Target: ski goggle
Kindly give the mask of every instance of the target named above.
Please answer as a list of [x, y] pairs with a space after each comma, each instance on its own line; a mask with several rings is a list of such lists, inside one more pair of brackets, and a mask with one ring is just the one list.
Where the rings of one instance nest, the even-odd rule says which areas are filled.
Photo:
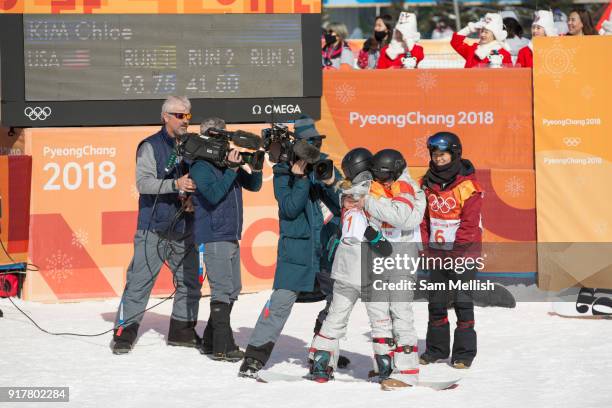
[[451, 145], [447, 139], [445, 137], [441, 136], [436, 136], [438, 137], [431, 137], [427, 142], [427, 147], [430, 152], [436, 150], [442, 151], [446, 151], [450, 152], [451, 150]]

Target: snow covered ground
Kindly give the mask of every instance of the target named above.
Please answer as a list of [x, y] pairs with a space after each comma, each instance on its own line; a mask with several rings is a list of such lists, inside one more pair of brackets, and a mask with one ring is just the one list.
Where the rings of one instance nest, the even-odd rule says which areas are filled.
[[[140, 332], [141, 336], [131, 354], [117, 357], [109, 349], [111, 335], [91, 338], [49, 336], [39, 331], [5, 299], [0, 299], [4, 317], [0, 321], [0, 386], [70, 386], [70, 403], [57, 403], [52, 406], [91, 407], [314, 407], [428, 407], [512, 408], [547, 407], [590, 408], [612, 406], [612, 320], [590, 320], [570, 319], [549, 315], [550, 305], [546, 303], [520, 303], [516, 309], [478, 308], [476, 314], [479, 353], [471, 369], [459, 371], [442, 364], [422, 368], [422, 377], [462, 376], [460, 387], [454, 390], [436, 391], [420, 387], [404, 391], [382, 392], [376, 384], [361, 382], [336, 382], [321, 384], [306, 381], [263, 384], [237, 377], [238, 364], [211, 361], [193, 349], [170, 347], [165, 344], [171, 301], [165, 303], [145, 315]], [[111, 327], [118, 300], [64, 304], [44, 304], [16, 301], [43, 327], [50, 331], [101, 332]], [[313, 320], [322, 304], [297, 304], [268, 364], [272, 370], [287, 373], [302, 374], [306, 372], [304, 361], [312, 334]], [[358, 304], [353, 313], [347, 338], [340, 343], [344, 353], [352, 362], [350, 371], [339, 371], [337, 378], [365, 377], [371, 365], [367, 318], [363, 304]], [[242, 347], [246, 345], [259, 312], [270, 292], [241, 296], [232, 316], [237, 341]], [[417, 303], [415, 307], [417, 328], [424, 340], [427, 316], [426, 303]], [[198, 331], [202, 331], [209, 311], [208, 298], [202, 298]], [[423, 339], [418, 348], [425, 349]]]

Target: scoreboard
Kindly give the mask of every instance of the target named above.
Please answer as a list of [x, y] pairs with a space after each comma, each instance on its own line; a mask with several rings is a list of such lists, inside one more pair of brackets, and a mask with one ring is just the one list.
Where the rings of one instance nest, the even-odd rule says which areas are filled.
[[250, 123], [293, 120], [304, 114], [318, 119], [320, 115], [321, 80], [320, 33], [320, 14], [130, 14], [46, 15], [0, 15], [2, 74], [2, 125], [32, 127], [41, 126], [140, 125], [159, 123], [161, 103], [168, 95], [185, 95], [192, 100], [193, 123], [209, 116], [219, 116], [230, 122]]

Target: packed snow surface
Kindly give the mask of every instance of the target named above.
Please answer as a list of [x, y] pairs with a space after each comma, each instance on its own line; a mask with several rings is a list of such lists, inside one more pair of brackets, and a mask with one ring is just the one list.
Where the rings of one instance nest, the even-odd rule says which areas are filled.
[[[612, 320], [569, 319], [551, 315], [549, 303], [519, 303], [515, 309], [476, 308], [478, 355], [470, 370], [456, 370], [445, 364], [421, 367], [421, 378], [426, 379], [443, 379], [461, 377], [460, 386], [454, 390], [436, 391], [422, 387], [390, 392], [381, 391], [377, 384], [365, 382], [333, 382], [322, 384], [307, 381], [263, 383], [237, 377], [239, 363], [214, 362], [194, 349], [167, 346], [165, 341], [171, 309], [171, 300], [146, 313], [140, 329], [140, 336], [132, 353], [116, 357], [110, 350], [111, 334], [98, 337], [51, 336], [38, 330], [5, 299], [0, 299], [4, 317], [0, 321], [0, 386], [70, 386], [70, 403], [57, 403], [52, 406], [91, 407], [223, 407], [323, 407], [444, 408], [611, 407], [612, 403]], [[46, 329], [55, 332], [97, 333], [111, 328], [119, 299], [104, 301], [54, 304], [14, 301]], [[306, 374], [305, 359], [311, 338], [314, 320], [323, 303], [296, 304], [266, 368], [277, 372], [299, 375]], [[341, 342], [342, 353], [352, 361], [348, 369], [338, 371], [337, 378], [365, 378], [372, 367], [368, 320], [363, 304], [358, 303], [352, 314], [347, 335]], [[245, 347], [260, 311], [271, 292], [266, 292], [241, 296], [233, 310], [232, 323], [238, 345]], [[420, 351], [424, 351], [427, 320], [427, 303], [414, 304]], [[208, 298], [202, 298], [200, 306], [199, 334], [203, 330], [209, 311]], [[20, 407], [42, 405], [21, 402]], [[450, 309], [451, 328], [456, 319]]]

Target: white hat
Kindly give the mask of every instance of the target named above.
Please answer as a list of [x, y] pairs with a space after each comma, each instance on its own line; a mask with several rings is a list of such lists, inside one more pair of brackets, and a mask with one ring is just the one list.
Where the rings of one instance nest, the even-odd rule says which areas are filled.
[[542, 27], [547, 35], [545, 36], [551, 37], [558, 36], [557, 30], [555, 26], [553, 14], [551, 11], [544, 10], [536, 11], [534, 20], [532, 25], [536, 25]]
[[558, 35], [563, 35], [567, 34], [569, 30], [567, 22], [568, 20], [567, 15], [560, 10], [559, 9], [555, 9], [553, 13], [554, 17], [554, 24], [557, 31]]
[[502, 16], [497, 13], [486, 13], [484, 20], [485, 24], [484, 24], [483, 28], [488, 30], [492, 32], [494, 36], [497, 41], [501, 42], [505, 41], [507, 37], [507, 33], [504, 29]]
[[519, 21], [519, 19], [515, 11], [511, 10], [504, 10], [500, 12], [502, 19], [509, 18], [511, 18], [517, 21]]
[[405, 40], [411, 40], [415, 42], [420, 41], [420, 33], [417, 28], [417, 19], [415, 13], [401, 12], [399, 16], [398, 21], [395, 27], [401, 33]]

